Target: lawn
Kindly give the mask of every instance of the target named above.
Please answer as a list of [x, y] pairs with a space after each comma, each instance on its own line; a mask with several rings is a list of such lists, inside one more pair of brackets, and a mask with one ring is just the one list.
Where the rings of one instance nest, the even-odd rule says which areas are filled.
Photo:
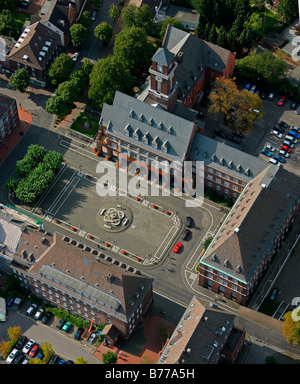
[[[267, 10], [266, 13], [265, 28], [264, 33], [266, 34], [270, 31], [276, 32], [280, 33], [285, 27], [285, 23], [284, 25], [279, 19], [277, 15], [277, 14], [272, 13], [270, 10]], [[261, 16], [263, 22], [264, 18], [264, 11], [258, 11], [260, 12], [256, 12]]]
[[[91, 138], [93, 138], [97, 132], [99, 128], [99, 124], [97, 119], [91, 117], [83, 113], [80, 113], [76, 120], [73, 122], [70, 128], [87, 136]], [[89, 124], [89, 126], [86, 126], [87, 121]]]

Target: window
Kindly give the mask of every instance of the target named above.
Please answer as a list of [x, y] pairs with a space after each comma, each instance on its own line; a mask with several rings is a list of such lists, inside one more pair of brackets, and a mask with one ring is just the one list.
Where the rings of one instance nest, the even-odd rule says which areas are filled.
[[162, 66], [159, 64], [157, 64], [157, 71], [161, 73], [162, 73]]

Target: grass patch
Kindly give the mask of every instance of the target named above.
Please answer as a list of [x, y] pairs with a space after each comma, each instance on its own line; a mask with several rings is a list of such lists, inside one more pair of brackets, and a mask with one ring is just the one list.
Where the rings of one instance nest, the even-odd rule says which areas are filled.
[[[98, 130], [98, 120], [87, 115], [83, 113], [80, 113], [76, 120], [73, 122], [70, 128], [71, 129], [78, 132], [83, 134], [91, 138], [93, 138], [97, 132]], [[85, 128], [85, 123], [87, 122], [91, 123], [89, 128]]]
[[[279, 33], [285, 28], [285, 24], [281, 22], [277, 15], [273, 13], [269, 10], [266, 11], [266, 16], [264, 33], [266, 34], [271, 31]], [[264, 11], [258, 11], [257, 13], [261, 16], [262, 22], [264, 21]]]

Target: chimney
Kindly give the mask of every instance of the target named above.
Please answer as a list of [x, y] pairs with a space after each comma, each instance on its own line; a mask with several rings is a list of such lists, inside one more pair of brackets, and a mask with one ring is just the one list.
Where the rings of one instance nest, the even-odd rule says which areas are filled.
[[109, 272], [107, 275], [107, 282], [112, 283], [112, 282], [114, 278], [113, 274]]
[[74, 5], [70, 3], [69, 2], [68, 15], [68, 20], [71, 27], [75, 21], [76, 17], [76, 10]]

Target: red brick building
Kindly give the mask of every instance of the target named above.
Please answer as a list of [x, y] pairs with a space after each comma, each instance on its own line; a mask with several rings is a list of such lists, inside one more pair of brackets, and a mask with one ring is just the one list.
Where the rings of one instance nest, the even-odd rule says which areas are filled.
[[7, 137], [20, 123], [17, 107], [16, 99], [0, 94], [0, 148], [5, 141]]
[[[61, 308], [71, 313], [92, 321], [97, 324], [113, 324], [118, 331], [119, 337], [125, 339], [129, 338], [146, 312], [152, 302], [152, 287], [153, 279], [143, 276], [132, 269], [120, 267], [112, 263], [112, 258], [99, 251], [93, 249], [72, 239], [55, 234], [51, 243], [47, 240], [47, 249], [37, 258], [29, 257], [26, 250], [19, 249], [11, 265], [12, 271], [18, 275], [22, 285], [36, 295], [42, 298], [45, 302]], [[46, 239], [40, 236], [40, 241], [35, 243], [38, 248]]]
[[239, 196], [230, 212], [220, 227], [213, 240], [200, 260], [199, 279], [199, 284], [242, 305], [246, 305], [247, 301], [263, 274], [270, 264], [272, 258], [280, 248], [300, 208], [300, 182], [297, 176], [277, 166], [270, 165], [263, 171], [247, 184]]

